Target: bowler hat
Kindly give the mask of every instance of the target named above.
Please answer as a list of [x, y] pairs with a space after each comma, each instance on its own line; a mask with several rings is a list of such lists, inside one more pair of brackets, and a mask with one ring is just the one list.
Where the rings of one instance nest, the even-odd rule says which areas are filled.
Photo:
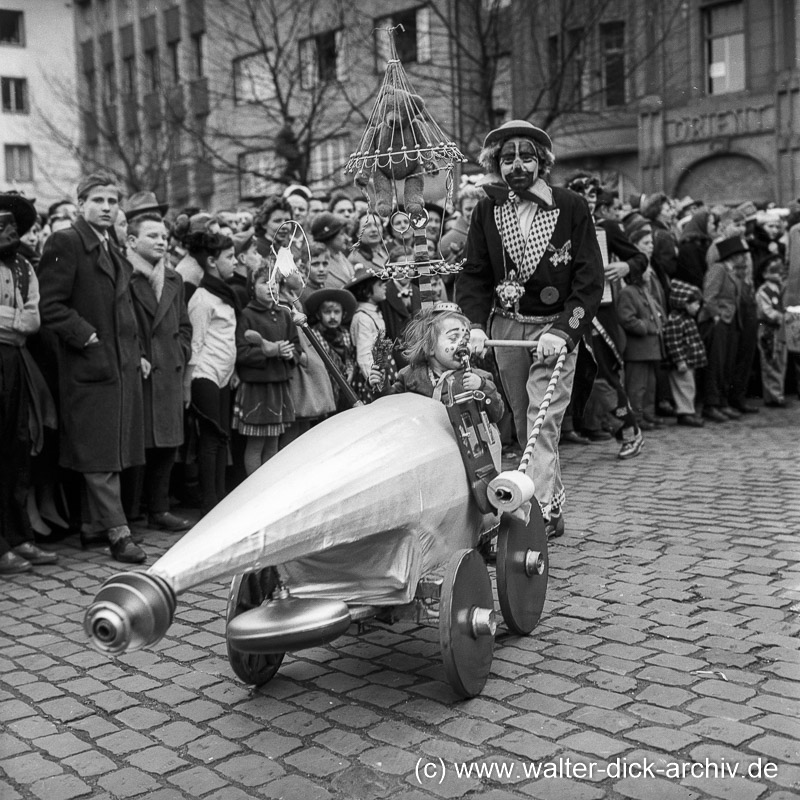
[[745, 240], [737, 236], [732, 236], [717, 243], [718, 257], [718, 261], [724, 261], [733, 256], [740, 253], [745, 253], [749, 252], [749, 248]]
[[147, 213], [156, 213], [163, 217], [169, 208], [168, 204], [159, 204], [155, 194], [150, 191], [142, 191], [133, 194], [128, 200], [125, 210], [126, 217], [129, 221], [135, 217]]
[[493, 144], [500, 143], [512, 137], [522, 137], [532, 139], [549, 150], [552, 150], [552, 142], [548, 134], [528, 121], [516, 119], [506, 122], [499, 127], [489, 132], [485, 138], [484, 143], [484, 148], [488, 147]]
[[10, 212], [14, 217], [16, 223], [17, 233], [21, 236], [28, 232], [37, 219], [37, 213], [35, 207], [32, 202], [20, 194], [11, 192], [0, 194], [0, 211]]
[[347, 222], [344, 218], [339, 215], [328, 212], [324, 212], [317, 215], [314, 219], [311, 225], [311, 232], [312, 238], [319, 242], [326, 242], [333, 238], [346, 226]]
[[333, 301], [341, 304], [343, 311], [343, 322], [347, 322], [351, 319], [357, 308], [357, 303], [353, 295], [348, 291], [341, 289], [328, 288], [314, 291], [305, 299], [305, 307], [307, 315], [311, 318], [315, 316], [323, 303], [329, 301]]

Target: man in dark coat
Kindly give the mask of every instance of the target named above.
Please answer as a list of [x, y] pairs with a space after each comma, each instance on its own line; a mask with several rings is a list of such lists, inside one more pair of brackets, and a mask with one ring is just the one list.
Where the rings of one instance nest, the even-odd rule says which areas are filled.
[[500, 174], [502, 183], [483, 185], [488, 197], [480, 200], [472, 216], [466, 247], [466, 262], [456, 281], [455, 298], [472, 324], [470, 347], [478, 356], [486, 352], [487, 329], [493, 339], [529, 340], [532, 350], [505, 346], [494, 351], [500, 378], [513, 413], [520, 447], [525, 448], [558, 355], [567, 355], [528, 468], [550, 537], [560, 535], [564, 529], [562, 513], [564, 494], [557, 449], [562, 419], [570, 400], [576, 368], [578, 344], [590, 330], [603, 292], [603, 267], [595, 230], [586, 202], [569, 190], [550, 186], [543, 178], [554, 162], [550, 136], [525, 120], [513, 120], [488, 133], [479, 161], [487, 171]]
[[145, 562], [146, 554], [133, 542], [121, 502], [120, 473], [125, 468], [144, 464], [143, 408], [141, 382], [142, 352], [129, 284], [133, 270], [109, 234], [118, 212], [119, 192], [113, 177], [97, 172], [84, 179], [78, 186], [79, 219], [68, 229], [53, 234], [46, 242], [40, 265], [42, 323], [57, 336], [60, 409], [60, 465], [83, 473], [86, 485], [89, 532], [81, 535], [84, 544], [107, 540], [115, 560], [131, 563]]
[[185, 531], [191, 526], [190, 522], [169, 512], [169, 484], [177, 447], [183, 443], [183, 384], [185, 367], [191, 353], [191, 327], [184, 298], [183, 280], [175, 271], [167, 266], [167, 230], [159, 214], [151, 211], [136, 216], [128, 222], [127, 243], [127, 256], [133, 268], [131, 287], [144, 353], [143, 383], [145, 454], [144, 491], [150, 528], [172, 531]]

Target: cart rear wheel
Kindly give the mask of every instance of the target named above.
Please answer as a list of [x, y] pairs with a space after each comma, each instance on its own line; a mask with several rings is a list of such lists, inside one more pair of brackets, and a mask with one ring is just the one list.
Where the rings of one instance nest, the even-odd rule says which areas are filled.
[[473, 697], [481, 692], [491, 669], [496, 622], [491, 581], [483, 559], [476, 550], [464, 550], [455, 551], [446, 567], [440, 598], [439, 632], [443, 660], [448, 680], [455, 692], [462, 697]]
[[535, 628], [541, 616], [546, 596], [549, 571], [547, 540], [544, 523], [538, 504], [534, 501], [531, 505], [530, 520], [526, 523], [505, 513], [502, 518], [498, 535], [497, 562], [497, 581], [498, 597], [504, 621], [510, 630], [521, 635], [527, 635]]
[[[232, 582], [227, 607], [226, 624], [239, 615], [261, 605], [264, 601], [269, 599], [278, 584], [278, 576], [275, 567], [268, 567], [258, 571], [246, 573], [235, 576]], [[273, 678], [283, 660], [285, 654], [258, 654], [244, 653], [235, 649], [226, 638], [228, 659], [235, 674], [245, 683], [258, 686], [263, 685]]]

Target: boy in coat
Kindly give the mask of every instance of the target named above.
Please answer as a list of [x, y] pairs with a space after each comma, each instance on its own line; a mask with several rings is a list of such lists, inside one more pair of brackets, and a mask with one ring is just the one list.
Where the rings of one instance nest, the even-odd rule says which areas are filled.
[[133, 267], [131, 290], [142, 339], [145, 454], [144, 491], [150, 528], [172, 531], [185, 531], [191, 523], [170, 513], [168, 491], [177, 447], [183, 443], [183, 382], [185, 366], [190, 355], [192, 330], [185, 304], [183, 282], [177, 272], [166, 266], [168, 236], [166, 228], [159, 214], [151, 212], [135, 216], [129, 221], [127, 236], [128, 257]]

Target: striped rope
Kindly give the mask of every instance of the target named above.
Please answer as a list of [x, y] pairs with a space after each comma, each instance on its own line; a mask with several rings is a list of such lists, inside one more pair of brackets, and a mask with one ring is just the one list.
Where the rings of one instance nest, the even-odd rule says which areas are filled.
[[535, 420], [525, 449], [519, 464], [518, 471], [525, 472], [532, 457], [534, 447], [539, 435], [562, 369], [567, 356], [567, 351], [565, 350], [559, 355], [553, 370], [552, 375], [539, 407], [539, 411]]

